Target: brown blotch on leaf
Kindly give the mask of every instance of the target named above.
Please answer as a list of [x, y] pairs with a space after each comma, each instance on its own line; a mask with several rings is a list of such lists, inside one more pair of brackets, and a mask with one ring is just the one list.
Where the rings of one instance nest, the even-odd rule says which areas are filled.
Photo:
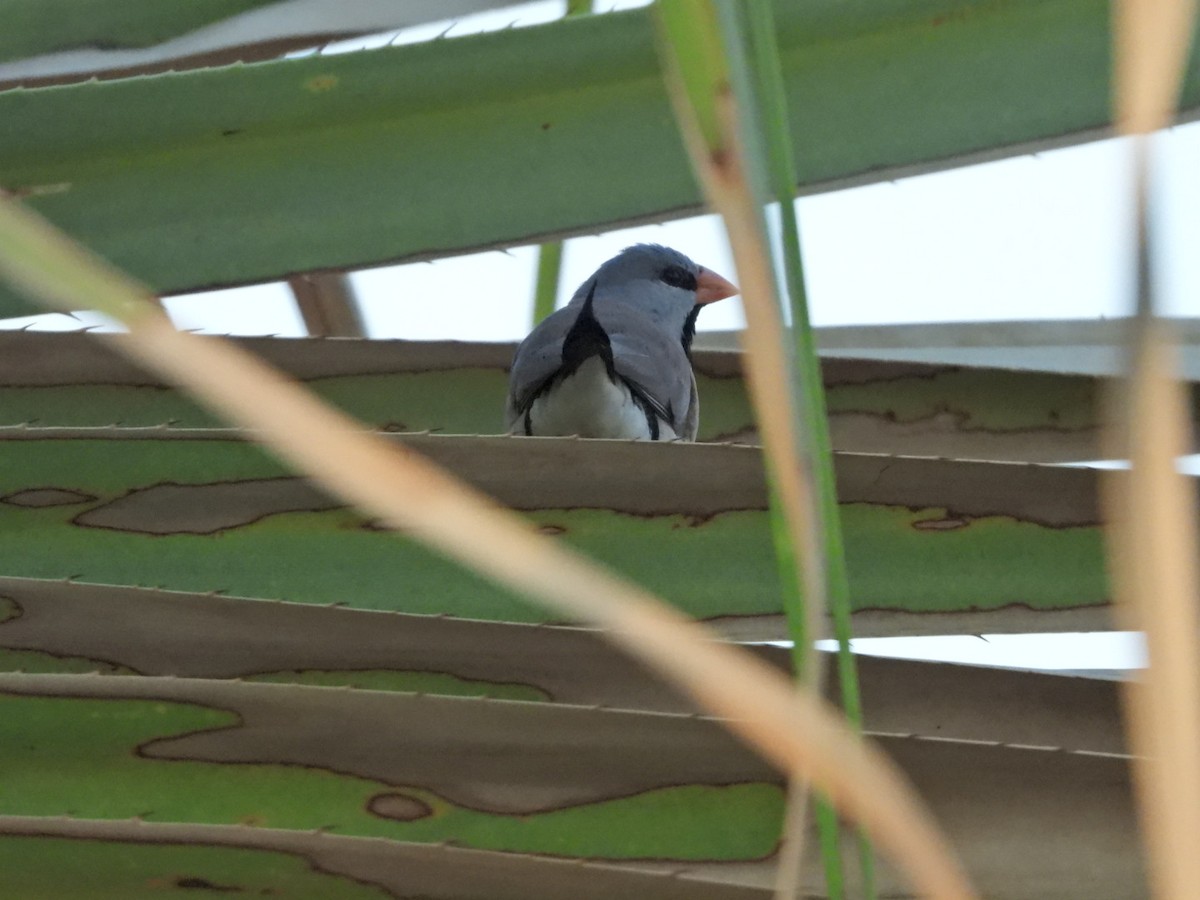
[[74, 505], [95, 500], [95, 496], [83, 492], [59, 488], [38, 488], [19, 491], [0, 497], [0, 502], [20, 507], [39, 508], [69, 505]]
[[943, 518], [923, 520], [912, 523], [914, 528], [920, 530], [940, 531], [953, 530], [966, 527], [970, 524], [968, 520], [964, 518], [948, 517]]
[[367, 807], [369, 812], [382, 818], [406, 822], [419, 820], [432, 815], [434, 811], [429, 805], [417, 798], [401, 793], [386, 793], [373, 796], [369, 801]]
[[252, 524], [270, 516], [291, 513], [324, 512], [340, 508], [341, 504], [318, 491], [302, 479], [287, 476], [279, 477], [196, 484], [161, 483], [133, 490], [122, 496], [84, 511], [74, 518], [73, 523], [81, 526], [158, 535], [177, 534], [211, 534]]

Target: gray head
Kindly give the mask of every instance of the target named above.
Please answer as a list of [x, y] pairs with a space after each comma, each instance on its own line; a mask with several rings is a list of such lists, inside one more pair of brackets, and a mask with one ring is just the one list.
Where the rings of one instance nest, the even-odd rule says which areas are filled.
[[576, 291], [576, 296], [584, 295], [593, 277], [601, 290], [635, 282], [658, 282], [674, 287], [694, 292], [701, 267], [685, 255], [671, 248], [655, 244], [638, 244], [625, 248], [622, 252], [608, 260]]
[[571, 303], [582, 303], [594, 281], [596, 288], [596, 302], [599, 307], [613, 302], [634, 304], [643, 312], [671, 327], [692, 328], [700, 306], [736, 294], [738, 289], [725, 279], [676, 250], [658, 244], [638, 244], [629, 247], [603, 264], [574, 294]]

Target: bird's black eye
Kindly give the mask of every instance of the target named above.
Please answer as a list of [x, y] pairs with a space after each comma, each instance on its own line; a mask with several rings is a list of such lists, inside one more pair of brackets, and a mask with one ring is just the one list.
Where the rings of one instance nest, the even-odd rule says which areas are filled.
[[672, 265], [664, 269], [659, 276], [660, 280], [671, 286], [693, 291], [697, 290], [697, 278], [695, 274], [682, 266]]

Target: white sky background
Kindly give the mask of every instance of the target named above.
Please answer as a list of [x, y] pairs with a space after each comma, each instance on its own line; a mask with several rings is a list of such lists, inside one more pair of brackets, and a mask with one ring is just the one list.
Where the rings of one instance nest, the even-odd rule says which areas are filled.
[[[803, 198], [798, 203], [811, 314], [817, 326], [1005, 319], [1090, 318], [1125, 314], [1130, 305], [1129, 179], [1125, 144], [1107, 141], [1042, 154]], [[522, 248], [361, 272], [352, 276], [371, 338], [517, 340], [529, 329], [536, 264], [536, 248]], [[1200, 316], [1200, 123], [1175, 128], [1159, 137], [1158, 264], [1165, 308], [1174, 315]], [[1141, 644], [1133, 635], [896, 639], [890, 652], [876, 640], [855, 641], [858, 650], [1036, 668], [1114, 668], [1141, 664]], [[287, 286], [275, 284], [168, 298], [165, 305], [179, 327], [214, 333], [303, 336], [304, 328]], [[560, 303], [604, 261], [632, 242], [649, 241], [673, 245], [704, 265], [737, 280], [719, 221], [708, 216], [570, 240], [565, 247]], [[466, 18], [452, 26], [450, 36], [554, 19], [562, 14], [562, 0], [549, 0]], [[401, 34], [332, 46], [322, 52], [344, 52], [366, 46], [426, 40], [445, 32], [451, 23], [436, 23]], [[744, 325], [740, 306], [736, 297], [706, 309], [698, 323], [700, 330], [735, 329]], [[40, 316], [0, 323], [0, 327], [79, 328], [80, 322], [64, 316]], [[643, 5], [636, 1], [601, 5], [601, 9]], [[78, 318], [88, 324], [101, 320], [82, 313]]]

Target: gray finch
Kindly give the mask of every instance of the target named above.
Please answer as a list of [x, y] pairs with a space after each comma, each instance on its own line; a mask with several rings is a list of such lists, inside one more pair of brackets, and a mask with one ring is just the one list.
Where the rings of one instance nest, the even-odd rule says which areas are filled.
[[505, 425], [511, 433], [530, 435], [578, 435], [583, 437], [649, 440], [696, 439], [699, 401], [689, 352], [698, 314], [704, 305], [736, 294], [736, 286], [669, 247], [639, 243], [605, 262], [575, 293], [568, 305], [545, 318], [519, 346], [511, 368]]

